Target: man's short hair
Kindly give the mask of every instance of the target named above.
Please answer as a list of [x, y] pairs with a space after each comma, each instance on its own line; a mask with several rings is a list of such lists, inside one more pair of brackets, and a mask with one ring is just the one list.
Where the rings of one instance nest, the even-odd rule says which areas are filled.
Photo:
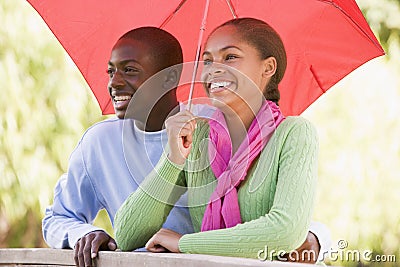
[[126, 33], [119, 38], [119, 40], [127, 38], [135, 40], [143, 43], [149, 46], [151, 56], [155, 63], [156, 61], [160, 70], [179, 64], [183, 64], [183, 55], [181, 46], [179, 42], [173, 35], [166, 31], [159, 28], [155, 27], [148, 26], [134, 29]]

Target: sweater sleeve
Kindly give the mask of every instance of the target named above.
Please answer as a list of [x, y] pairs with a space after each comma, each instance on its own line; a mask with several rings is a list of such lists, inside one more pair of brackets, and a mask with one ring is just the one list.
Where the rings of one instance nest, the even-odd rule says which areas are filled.
[[[304, 242], [312, 215], [314, 203], [317, 172], [317, 159], [318, 143], [315, 129], [307, 120], [301, 119], [294, 126], [289, 129], [281, 144], [278, 163], [278, 176], [275, 194], [272, 206], [268, 213], [256, 219], [242, 223], [230, 228], [184, 235], [179, 242], [179, 247], [182, 252], [186, 253], [209, 254], [216, 255], [255, 258], [260, 257], [271, 260], [271, 251], [290, 251], [298, 247]], [[270, 192], [264, 192], [265, 197]]]
[[81, 141], [71, 155], [69, 164], [68, 173], [61, 176], [55, 188], [53, 205], [46, 208], [46, 212], [42, 222], [42, 228], [43, 236], [48, 245], [53, 248], [73, 248], [78, 240], [85, 235], [90, 232], [103, 229], [93, 226], [92, 224], [99, 210], [103, 207], [99, 200], [86, 171], [82, 153], [82, 143]]
[[167, 156], [163, 154], [159, 162], [154, 169], [145, 179], [136, 191], [129, 196], [118, 210], [116, 214], [114, 222], [115, 236], [116, 241], [119, 248], [124, 251], [130, 251], [144, 246], [149, 239], [161, 228], [172, 208], [175, 203], [186, 190], [183, 180], [183, 166], [179, 166], [174, 164], [168, 160]]

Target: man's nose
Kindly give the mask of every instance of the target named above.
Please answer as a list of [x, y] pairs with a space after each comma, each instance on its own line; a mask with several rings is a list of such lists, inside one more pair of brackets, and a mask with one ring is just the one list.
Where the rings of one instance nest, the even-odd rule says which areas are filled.
[[121, 73], [119, 72], [121, 71], [116, 70], [114, 74], [109, 79], [109, 83], [111, 87], [116, 88], [123, 86], [125, 83], [125, 82]]

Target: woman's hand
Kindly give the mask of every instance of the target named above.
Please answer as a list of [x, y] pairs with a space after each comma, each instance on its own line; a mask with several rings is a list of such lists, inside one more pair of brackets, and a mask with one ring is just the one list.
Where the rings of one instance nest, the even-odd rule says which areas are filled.
[[148, 251], [153, 252], [167, 252], [180, 253], [179, 246], [178, 246], [180, 238], [182, 237], [182, 235], [178, 233], [171, 230], [162, 228], [147, 242], [145, 246]]
[[168, 157], [173, 163], [178, 164], [183, 164], [188, 156], [191, 150], [192, 141], [193, 133], [195, 129], [196, 125], [196, 119], [190, 111], [185, 110], [180, 112], [175, 115], [168, 118], [165, 123], [166, 128], [168, 135], [168, 142], [170, 150]]

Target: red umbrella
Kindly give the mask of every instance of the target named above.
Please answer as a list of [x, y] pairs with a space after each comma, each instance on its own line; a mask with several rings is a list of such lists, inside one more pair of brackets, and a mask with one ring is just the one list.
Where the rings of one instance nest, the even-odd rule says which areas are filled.
[[[280, 85], [281, 98], [280, 105], [285, 115], [298, 115], [332, 86], [356, 68], [371, 59], [384, 54], [383, 50], [370, 28], [354, 0], [196, 0], [116, 0], [112, 1], [92, 0], [27, 0], [39, 13], [78, 67], [95, 95], [104, 114], [109, 114], [114, 112], [106, 87], [108, 78], [105, 71], [113, 44], [124, 33], [139, 26], [156, 26], [171, 32], [182, 43], [185, 61], [195, 61], [198, 44], [202, 44], [212, 29], [224, 22], [235, 17], [252, 17], [264, 20], [274, 27], [281, 36], [287, 50], [288, 64], [284, 78]], [[180, 100], [187, 100], [189, 90], [179, 90], [178, 95]]]

